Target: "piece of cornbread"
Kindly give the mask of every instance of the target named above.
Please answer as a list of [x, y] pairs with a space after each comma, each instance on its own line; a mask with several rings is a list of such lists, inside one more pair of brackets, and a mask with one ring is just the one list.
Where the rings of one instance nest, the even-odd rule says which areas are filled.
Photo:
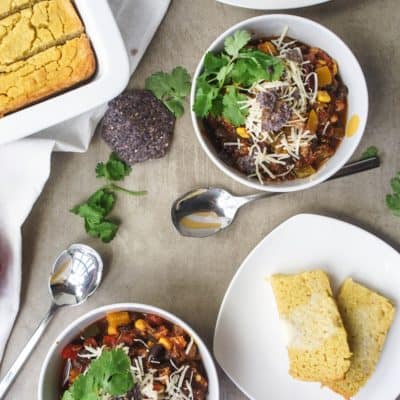
[[325, 383], [329, 387], [336, 392], [348, 399], [355, 395], [359, 390], [368, 380], [374, 372], [386, 339], [387, 334], [393, 321], [395, 313], [395, 308], [388, 299], [378, 294], [355, 282], [349, 278], [344, 283], [337, 298], [337, 303], [343, 319], [344, 325], [348, 333], [350, 348], [353, 353], [350, 369], [346, 373], [344, 379]]
[[4, 115], [10, 112], [47, 97], [53, 94], [66, 89], [88, 79], [94, 74], [96, 66], [94, 54], [89, 41], [85, 34], [79, 37], [68, 41], [64, 44], [50, 48], [31, 57], [26, 60], [17, 62], [9, 66], [5, 67], [4, 71], [0, 73], [0, 116]]
[[35, 4], [32, 8], [27, 8], [12, 14], [5, 18], [0, 20], [0, 72], [4, 70], [4, 66], [8, 65], [36, 54], [53, 46], [64, 43], [68, 40], [81, 35], [84, 30], [82, 23], [70, 0], [45, 0]]
[[35, 3], [40, 0], [0, 0], [0, 18], [2, 18], [11, 14], [12, 13], [27, 7]]
[[281, 319], [284, 323], [287, 329], [289, 337], [288, 350], [290, 365], [289, 374], [295, 378], [307, 381], [321, 381], [341, 379], [349, 369], [351, 355], [345, 330], [338, 309], [334, 300], [328, 276], [324, 271], [316, 270], [293, 275], [272, 275], [271, 282]]

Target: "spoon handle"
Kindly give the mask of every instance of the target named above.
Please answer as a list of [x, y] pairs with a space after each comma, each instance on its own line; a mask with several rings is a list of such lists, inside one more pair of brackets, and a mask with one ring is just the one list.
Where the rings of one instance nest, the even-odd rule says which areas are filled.
[[[337, 172], [326, 181], [328, 181], [343, 177], [348, 176], [369, 170], [377, 168], [380, 166], [380, 161], [379, 157], [375, 156], [349, 163], [345, 165]], [[286, 193], [284, 192], [266, 192], [262, 193], [258, 193], [242, 197], [246, 200], [243, 205], [249, 202], [263, 198], [277, 195]]]
[[7, 392], [9, 388], [25, 363], [27, 359], [36, 346], [38, 342], [45, 330], [47, 326], [52, 319], [59, 306], [52, 304], [49, 310], [41, 322], [38, 327], [25, 346], [7, 373], [3, 378], [0, 383], [0, 399], [4, 399]]

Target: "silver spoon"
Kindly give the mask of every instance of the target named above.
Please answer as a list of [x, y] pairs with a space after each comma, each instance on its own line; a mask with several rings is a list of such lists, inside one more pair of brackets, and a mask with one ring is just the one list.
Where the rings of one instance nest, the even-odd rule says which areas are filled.
[[49, 310], [28, 342], [14, 363], [0, 383], [0, 399], [4, 398], [6, 393], [41, 337], [49, 323], [52, 319], [57, 311], [62, 307], [79, 305], [86, 301], [96, 290], [101, 282], [103, 269], [103, 263], [99, 254], [94, 250], [88, 246], [80, 244], [74, 244], [60, 254], [54, 263], [51, 274], [49, 278], [49, 291], [52, 298], [52, 303]]
[[[171, 215], [172, 221], [175, 227], [181, 235], [185, 236], [201, 238], [213, 235], [231, 225], [235, 218], [239, 209], [250, 202], [275, 195], [282, 194], [277, 192], [264, 192], [246, 196], [235, 196], [225, 190], [218, 188], [200, 188], [187, 193], [173, 203], [171, 210]], [[380, 161], [377, 156], [347, 164], [328, 180], [350, 175], [379, 167]]]

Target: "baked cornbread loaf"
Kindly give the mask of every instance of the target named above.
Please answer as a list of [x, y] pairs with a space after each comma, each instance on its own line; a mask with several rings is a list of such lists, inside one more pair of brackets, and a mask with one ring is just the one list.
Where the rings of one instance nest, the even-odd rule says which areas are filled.
[[56, 93], [88, 79], [95, 73], [95, 58], [88, 39], [84, 34], [79, 37], [68, 41], [64, 44], [50, 48], [31, 57], [26, 60], [20, 61], [5, 67], [3, 72], [0, 72], [0, 116], [1, 116]]
[[73, 6], [70, 0], [45, 0], [36, 4], [31, 8], [27, 8], [12, 14], [5, 18], [0, 20], [0, 73], [4, 68], [4, 66], [26, 58], [50, 47], [63, 43], [67, 40], [81, 35], [84, 30], [82, 23]]
[[350, 369], [346, 373], [344, 379], [330, 382], [325, 382], [327, 386], [347, 399], [353, 397], [368, 380], [374, 372], [386, 339], [387, 334], [393, 321], [395, 313], [395, 308], [388, 299], [378, 294], [355, 282], [349, 278], [344, 283], [337, 298], [338, 306], [342, 316], [345, 327], [348, 333], [350, 348], [353, 353]]
[[350, 366], [350, 359], [351, 355], [343, 323], [334, 299], [327, 274], [321, 270], [316, 270], [293, 275], [274, 275], [270, 278], [281, 319], [287, 328], [289, 336], [288, 351], [290, 365], [289, 374], [295, 378], [306, 381], [329, 381], [343, 378]]

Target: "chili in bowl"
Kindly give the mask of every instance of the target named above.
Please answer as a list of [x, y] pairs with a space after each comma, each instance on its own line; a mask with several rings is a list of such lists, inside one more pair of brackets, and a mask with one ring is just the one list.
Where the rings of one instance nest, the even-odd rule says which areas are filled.
[[239, 182], [254, 188], [269, 191], [291, 191], [305, 189], [325, 180], [341, 168], [353, 153], [363, 135], [368, 113], [368, 95], [364, 76], [356, 59], [349, 49], [335, 34], [318, 24], [305, 18], [287, 15], [265, 15], [241, 22], [222, 34], [209, 48], [196, 71], [191, 93], [192, 117], [197, 137], [211, 160], [224, 172]]
[[136, 304], [116, 304], [95, 310], [81, 318], [64, 331], [50, 350], [42, 368], [39, 385], [39, 399], [80, 400], [82, 395], [91, 395], [95, 398], [111, 400], [206, 400], [219, 398], [218, 379], [212, 358], [203, 342], [190, 327], [173, 315], [154, 307]]

